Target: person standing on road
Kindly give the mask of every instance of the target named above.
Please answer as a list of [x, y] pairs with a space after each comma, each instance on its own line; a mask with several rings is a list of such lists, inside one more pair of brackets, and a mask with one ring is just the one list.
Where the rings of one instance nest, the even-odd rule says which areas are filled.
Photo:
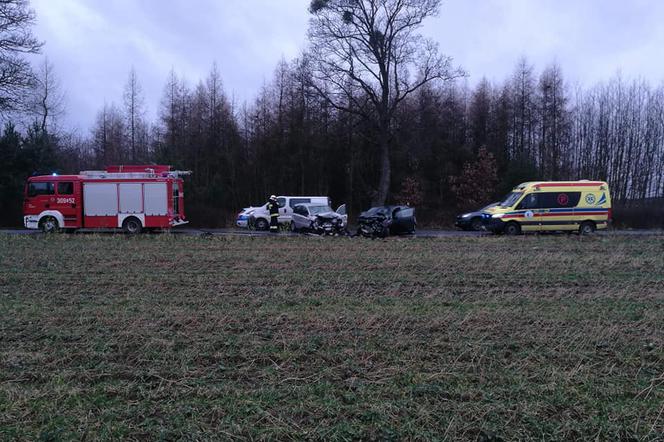
[[271, 195], [268, 201], [267, 207], [269, 211], [270, 217], [270, 233], [278, 233], [279, 226], [278, 225], [279, 206], [276, 195]]

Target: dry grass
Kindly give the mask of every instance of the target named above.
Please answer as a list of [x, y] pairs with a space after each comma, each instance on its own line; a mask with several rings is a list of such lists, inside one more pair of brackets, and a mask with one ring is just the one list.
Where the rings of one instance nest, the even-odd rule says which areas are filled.
[[468, 440], [658, 440], [664, 431], [664, 238], [640, 238], [557, 236], [516, 238], [392, 239], [384, 241], [302, 238], [200, 238], [176, 236], [35, 236], [25, 237], [0, 236], [0, 439], [49, 440], [185, 439]]

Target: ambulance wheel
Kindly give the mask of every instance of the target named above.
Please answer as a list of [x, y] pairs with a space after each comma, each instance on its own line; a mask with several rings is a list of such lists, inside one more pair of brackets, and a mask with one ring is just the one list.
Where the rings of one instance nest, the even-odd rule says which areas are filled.
[[581, 224], [579, 228], [579, 234], [582, 235], [589, 235], [595, 232], [596, 228], [595, 224], [591, 221], [586, 221], [582, 223]]
[[504, 233], [511, 236], [520, 234], [521, 233], [521, 229], [520, 225], [514, 222], [509, 222], [505, 225], [504, 229]]
[[48, 216], [43, 218], [40, 222], [40, 227], [43, 233], [53, 233], [58, 231], [59, 229], [59, 224], [56, 218], [55, 218], [51, 216]]
[[255, 220], [255, 226], [256, 230], [263, 231], [265, 231], [269, 229], [269, 225], [267, 221], [263, 218], [259, 218]]
[[126, 233], [131, 234], [136, 234], [141, 233], [142, 229], [142, 226], [141, 221], [134, 217], [130, 217], [130, 218], [125, 219], [123, 223], [123, 229]]

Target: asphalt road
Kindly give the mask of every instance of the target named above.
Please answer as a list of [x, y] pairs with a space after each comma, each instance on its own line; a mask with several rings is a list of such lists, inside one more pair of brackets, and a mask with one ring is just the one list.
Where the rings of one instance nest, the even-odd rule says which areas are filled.
[[[175, 228], [171, 231], [173, 234], [197, 236], [207, 235], [220, 236], [252, 236], [257, 237], [274, 235], [269, 232], [261, 231], [251, 231], [244, 229], [235, 228], [219, 229], [198, 229], [186, 228]], [[446, 237], [470, 237], [491, 236], [492, 234], [488, 232], [462, 231], [460, 230], [419, 230], [413, 235], [406, 235], [403, 237], [433, 238]], [[664, 235], [664, 230], [652, 230], [637, 229], [633, 230], [613, 230], [597, 232], [597, 234], [604, 235], [613, 235], [660, 236]], [[16, 229], [0, 229], [0, 234], [13, 235], [22, 235], [41, 234], [40, 230]], [[110, 234], [123, 232], [119, 229], [79, 229], [74, 234], [99, 233]], [[288, 232], [280, 232], [278, 236], [300, 236], [303, 234], [296, 234]]]

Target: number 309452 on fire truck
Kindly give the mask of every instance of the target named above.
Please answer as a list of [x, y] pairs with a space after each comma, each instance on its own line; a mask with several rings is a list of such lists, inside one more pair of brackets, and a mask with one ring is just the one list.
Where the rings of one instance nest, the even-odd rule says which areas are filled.
[[122, 228], [129, 233], [139, 233], [145, 229], [167, 229], [187, 223], [184, 211], [183, 177], [192, 172], [171, 170], [169, 165], [126, 166], [109, 166], [105, 171], [83, 171], [76, 175], [50, 175], [30, 177], [26, 183], [23, 208], [24, 216], [24, 226], [29, 229], [40, 229], [47, 233], [62, 229], [71, 230], [82, 228]]

